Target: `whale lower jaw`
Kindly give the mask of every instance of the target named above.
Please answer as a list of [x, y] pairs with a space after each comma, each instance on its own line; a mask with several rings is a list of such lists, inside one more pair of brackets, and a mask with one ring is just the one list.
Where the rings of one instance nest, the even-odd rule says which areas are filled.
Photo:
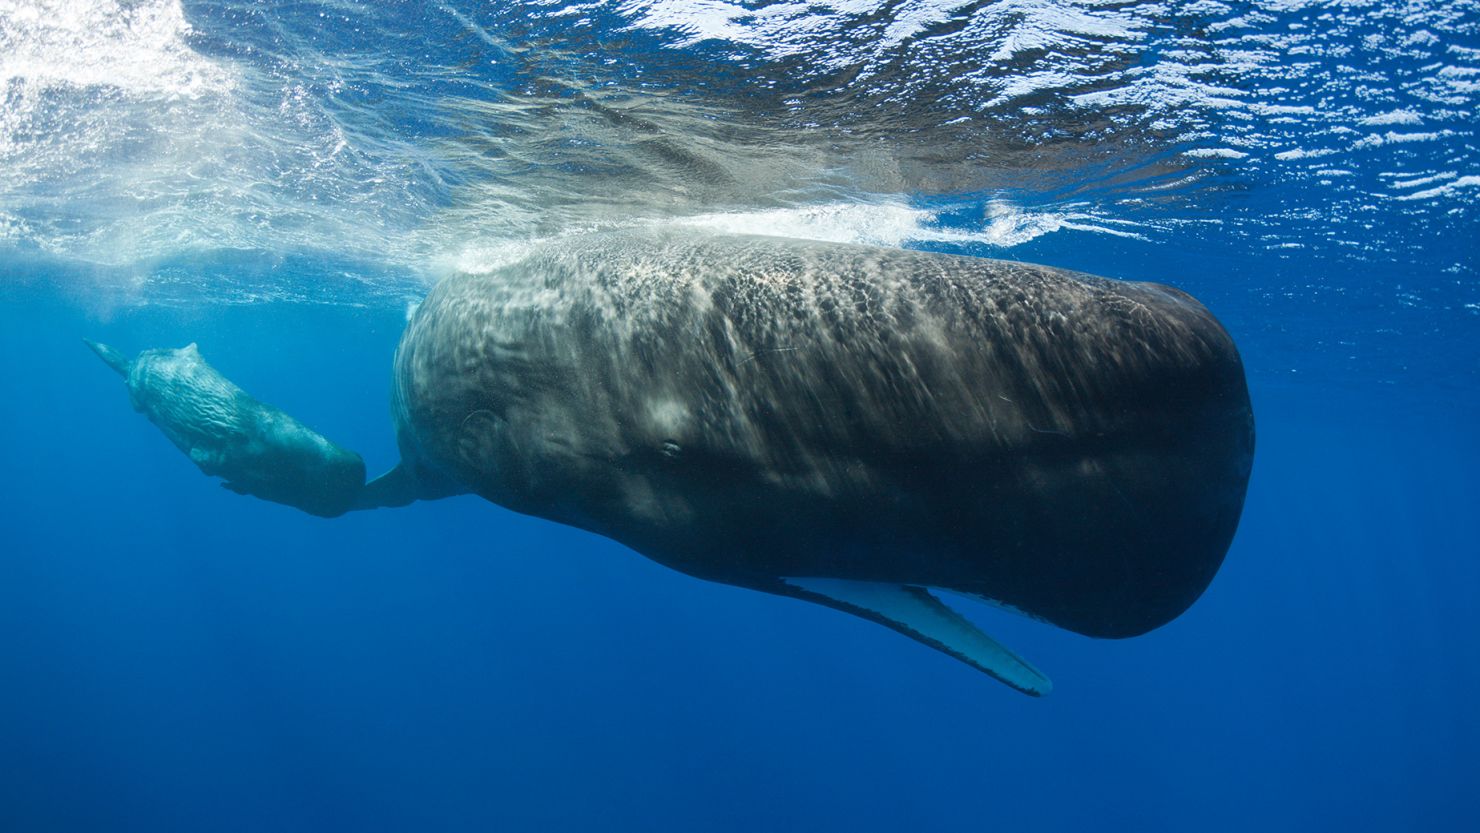
[[1043, 673], [986, 634], [921, 586], [827, 578], [786, 577], [781, 579], [789, 594], [875, 621], [958, 659], [1015, 689], [1032, 696], [1042, 696], [1052, 690], [1052, 683]]

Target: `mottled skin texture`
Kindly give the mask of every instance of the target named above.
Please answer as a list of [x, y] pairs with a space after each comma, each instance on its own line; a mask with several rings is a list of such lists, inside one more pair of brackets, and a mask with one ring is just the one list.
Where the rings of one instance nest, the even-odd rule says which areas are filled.
[[595, 531], [688, 574], [774, 592], [787, 592], [779, 577], [829, 577], [947, 588], [986, 597], [1079, 633], [1113, 638], [1140, 634], [1177, 616], [1201, 594], [1217, 570], [1236, 528], [1252, 460], [1253, 422], [1241, 364], [1232, 340], [1206, 309], [1182, 292], [1155, 284], [1118, 282], [1041, 266], [870, 247], [684, 231], [609, 233], [549, 242], [493, 273], [453, 277], [435, 287], [407, 328], [395, 360], [396, 416], [402, 451], [426, 496], [466, 488], [508, 508]]
[[206, 362], [194, 343], [180, 349], [146, 349], [131, 361], [111, 347], [88, 341], [89, 347], [125, 379], [131, 404], [161, 430], [206, 475], [224, 477], [224, 487], [324, 517], [338, 516], [354, 507], [364, 491], [365, 465], [358, 454], [342, 449], [281, 410], [254, 399]]

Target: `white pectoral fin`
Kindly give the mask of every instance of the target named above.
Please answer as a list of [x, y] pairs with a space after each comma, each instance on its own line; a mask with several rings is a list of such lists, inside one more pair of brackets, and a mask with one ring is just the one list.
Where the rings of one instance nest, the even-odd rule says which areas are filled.
[[1017, 656], [939, 600], [924, 587], [886, 583], [824, 578], [782, 578], [783, 583], [800, 592], [795, 595], [873, 620], [946, 653], [1029, 695], [1041, 696], [1051, 690], [1052, 682], [1033, 666]]

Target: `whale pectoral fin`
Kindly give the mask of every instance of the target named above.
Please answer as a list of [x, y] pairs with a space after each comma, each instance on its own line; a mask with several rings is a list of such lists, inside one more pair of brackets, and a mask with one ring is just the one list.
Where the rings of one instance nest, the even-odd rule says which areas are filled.
[[203, 447], [191, 447], [187, 453], [192, 462], [204, 473], [208, 475], [216, 474], [222, 462], [222, 457], [220, 453]]
[[1041, 696], [1051, 691], [1052, 683], [1045, 675], [977, 628], [922, 587], [909, 585], [824, 578], [782, 578], [788, 594], [836, 608], [879, 623], [950, 655], [1031, 696]]

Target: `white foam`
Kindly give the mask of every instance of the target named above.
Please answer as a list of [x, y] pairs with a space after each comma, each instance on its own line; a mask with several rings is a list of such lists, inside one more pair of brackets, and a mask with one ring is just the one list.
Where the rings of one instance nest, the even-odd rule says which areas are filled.
[[436, 260], [429, 271], [433, 277], [449, 274], [486, 274], [518, 262], [526, 257], [533, 247], [543, 240], [495, 240], [474, 242], [464, 246], [451, 256]]
[[[943, 228], [939, 212], [894, 202], [838, 202], [791, 208], [709, 213], [603, 227], [608, 229], [638, 226], [698, 228], [721, 233], [762, 235], [825, 242], [866, 244], [899, 248], [922, 243], [1013, 248], [1054, 232], [1070, 230], [1144, 240], [1135, 222], [1098, 216], [1079, 210], [1028, 210], [1001, 199], [988, 203], [982, 226], [975, 228]], [[458, 273], [483, 274], [517, 263], [550, 237], [531, 240], [482, 240], [462, 246], [455, 254], [432, 263], [430, 276]], [[572, 230], [571, 234], [599, 231], [601, 227]]]
[[1248, 153], [1229, 148], [1194, 148], [1183, 152], [1183, 155], [1195, 158], [1217, 158], [1240, 159], [1247, 157]]
[[1461, 177], [1438, 187], [1403, 195], [1395, 198], [1401, 200], [1414, 200], [1429, 199], [1437, 197], [1451, 195], [1461, 188], [1473, 188], [1480, 187], [1480, 176], [1471, 175]]
[[805, 207], [751, 211], [701, 214], [673, 221], [677, 225], [693, 226], [726, 233], [770, 235], [819, 241], [861, 243], [890, 246], [901, 246], [911, 241], [953, 239], [969, 242], [965, 234], [930, 228], [937, 216], [932, 212], [896, 203], [849, 203], [839, 202]]
[[[900, 247], [912, 242], [928, 240], [962, 243], [987, 242], [982, 235], [931, 228], [937, 217], [934, 212], [895, 203], [852, 203], [839, 202], [794, 208], [708, 213], [678, 218], [655, 219], [631, 224], [612, 224], [604, 228], [677, 226], [699, 228], [722, 233], [763, 235], [830, 242], [855, 243]], [[480, 240], [461, 247], [456, 253], [433, 264], [432, 275], [455, 273], [483, 274], [509, 266], [526, 257], [531, 249], [550, 238], [531, 240]], [[573, 235], [601, 229], [597, 228], [572, 230]]]
[[1283, 151], [1274, 154], [1274, 158], [1281, 161], [1290, 161], [1311, 158], [1318, 158], [1336, 153], [1336, 151], [1331, 149], [1308, 149], [1299, 148], [1291, 150]]
[[981, 244], [1003, 248], [1012, 248], [1056, 231], [1067, 230], [1086, 231], [1140, 239], [1140, 235], [1126, 228], [1135, 223], [1105, 219], [1079, 211], [1029, 210], [1000, 199], [988, 203], [983, 227], [975, 229], [941, 228], [938, 212], [891, 202], [859, 203], [834, 203], [797, 208], [698, 215], [671, 222], [731, 233], [771, 235], [801, 239], [901, 247], [914, 243]]
[[1452, 130], [1446, 129], [1441, 131], [1400, 133], [1391, 131], [1384, 134], [1371, 134], [1360, 139], [1353, 143], [1352, 149], [1360, 149], [1378, 147], [1391, 144], [1401, 144], [1431, 141], [1452, 137], [1457, 134]]
[[1419, 187], [1441, 181], [1455, 178], [1458, 176], [1457, 172], [1449, 171], [1447, 172], [1442, 172], [1427, 176], [1404, 180], [1397, 180], [1392, 183], [1392, 187], [1403, 189]]
[[1366, 117], [1358, 120], [1359, 124], [1370, 126], [1403, 125], [1415, 125], [1421, 123], [1422, 119], [1420, 115], [1412, 110], [1400, 109]]
[[989, 223], [981, 232], [971, 236], [974, 241], [1006, 248], [1021, 245], [1048, 234], [1063, 230], [1085, 231], [1132, 239], [1145, 240], [1144, 236], [1128, 229], [1139, 226], [1131, 221], [1101, 217], [1081, 211], [1039, 211], [1023, 209], [999, 199], [988, 204], [987, 215]]
[[[793, 0], [759, 5], [731, 0], [623, 0], [617, 9], [631, 21], [629, 28], [666, 31], [680, 35], [665, 45], [676, 50], [707, 41], [718, 41], [761, 51], [773, 60], [805, 55], [819, 69], [834, 69], [861, 63], [864, 76], [873, 74], [902, 46], [915, 42], [940, 25], [965, 18], [966, 30], [955, 34], [974, 49], [990, 43], [996, 47], [987, 60], [998, 64], [1023, 51], [1062, 47], [1066, 38], [1085, 37], [1106, 40], [1135, 40], [1144, 36], [1145, 21], [1129, 14], [1085, 4], [1034, 0], [1004, 0], [966, 13], [962, 0], [903, 0], [897, 4], [879, 0]], [[863, 51], [834, 48], [858, 30], [860, 18], [883, 17], [889, 21]]]
[[664, 29], [683, 33], [682, 38], [670, 44], [670, 48], [685, 48], [707, 40], [717, 40], [764, 50], [777, 59], [805, 53], [812, 39], [830, 30], [839, 14], [855, 14], [867, 10], [872, 4], [867, 0], [834, 0], [814, 5], [794, 2], [783, 2], [751, 10], [740, 3], [723, 0], [627, 0], [618, 9], [632, 18], [632, 28]]
[[190, 49], [186, 41], [191, 30], [178, 0], [129, 3], [107, 0], [0, 0], [0, 86], [17, 80], [36, 86], [110, 87], [132, 94], [191, 98], [231, 88], [231, 76], [219, 66]]
[[146, 200], [157, 196], [158, 188], [125, 183], [127, 166], [135, 162], [149, 137], [162, 139], [153, 148], [176, 147], [174, 128], [189, 126], [200, 130], [216, 123], [215, 95], [234, 88], [233, 74], [188, 47], [189, 27], [178, 0], [0, 0], [0, 158], [6, 165], [6, 176], [0, 179], [0, 201], [8, 202], [35, 182], [48, 182], [48, 194], [70, 189], [69, 200], [78, 200], [80, 191], [95, 193], [114, 188], [115, 205], [124, 200]]

